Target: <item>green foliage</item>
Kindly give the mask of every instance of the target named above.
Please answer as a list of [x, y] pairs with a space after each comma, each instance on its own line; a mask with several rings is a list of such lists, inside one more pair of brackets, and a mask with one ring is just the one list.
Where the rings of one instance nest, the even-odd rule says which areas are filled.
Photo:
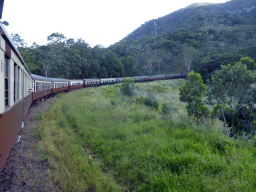
[[113, 106], [110, 102], [111, 96], [116, 94], [117, 89], [112, 86], [108, 90], [114, 91], [106, 96], [101, 95], [108, 89], [104, 87], [81, 90], [64, 95], [58, 99], [47, 113], [43, 116], [44, 126], [42, 139], [39, 143], [42, 153], [46, 156], [51, 168], [52, 175], [62, 191], [192, 191], [253, 191], [255, 187], [255, 156], [256, 150], [253, 144], [234, 140], [222, 135], [209, 121], [204, 124], [193, 123], [190, 118], [181, 115], [175, 120], [163, 117], [154, 111], [142, 106], [134, 104], [122, 103]]
[[55, 32], [53, 33], [47, 37], [47, 41], [51, 44], [57, 44], [65, 40], [66, 38], [63, 33]]
[[234, 135], [243, 132], [250, 133], [252, 126], [251, 124], [255, 118], [252, 112], [255, 101], [254, 100], [253, 85], [251, 85], [254, 81], [255, 77], [245, 64], [240, 64], [243, 62], [250, 61], [250, 58], [243, 58], [233, 66], [229, 65], [225, 66], [222, 66], [222, 70], [216, 71], [212, 76], [211, 82], [209, 81], [208, 99], [212, 105], [216, 104], [213, 111], [213, 116], [218, 117], [219, 119], [224, 121], [225, 126], [232, 127], [232, 135]]
[[200, 106], [197, 106], [196, 110], [196, 114], [198, 118], [202, 118], [203, 117], [207, 118], [210, 117], [211, 113], [208, 107], [207, 107], [203, 105], [198, 105]]
[[126, 56], [128, 57], [123, 57], [122, 60], [122, 62], [124, 66], [124, 72], [125, 76], [131, 77], [131, 75], [132, 77], [135, 71], [136, 71], [135, 66], [134, 58], [131, 56]]
[[[238, 130], [237, 120], [237, 112], [239, 109], [237, 104], [246, 104], [245, 102], [246, 94], [250, 88], [250, 84], [253, 82], [255, 77], [253, 76], [251, 71], [247, 70], [246, 64], [237, 63], [233, 66], [229, 65], [225, 66], [222, 66], [222, 70], [216, 71], [212, 76], [211, 83], [209, 80], [209, 88], [208, 95], [209, 95], [208, 99], [211, 105], [215, 103], [221, 106], [222, 112], [222, 117], [226, 127], [226, 124], [232, 125], [237, 127], [237, 128], [232, 130]], [[229, 104], [233, 111], [229, 111], [232, 110], [224, 107]]]
[[144, 104], [147, 98], [142, 96], [141, 96], [137, 98], [136, 97], [136, 102], [140, 104]]
[[148, 106], [156, 110], [157, 112], [159, 109], [159, 103], [155, 98], [154, 96], [150, 95], [146, 96], [148, 97], [142, 97], [142, 96], [137, 98], [136, 100], [137, 102], [138, 103]]
[[188, 74], [188, 78], [186, 82], [179, 88], [180, 100], [180, 101], [185, 102], [188, 104], [186, 108], [189, 116], [200, 117], [202, 116], [203, 111], [206, 111], [206, 108], [202, 106], [202, 99], [204, 95], [207, 88], [206, 87], [203, 83], [203, 80], [201, 79], [201, 75], [197, 73], [194, 73], [194, 71], [192, 71]]
[[153, 97], [148, 96], [145, 101], [144, 103], [145, 105], [153, 108], [157, 111], [159, 110], [159, 102]]
[[18, 33], [16, 34], [11, 33], [11, 37], [13, 42], [17, 49], [18, 48], [23, 47], [23, 48], [27, 46], [27, 43], [23, 40], [25, 39], [22, 39]]
[[163, 115], [169, 115], [170, 113], [170, 107], [169, 109], [168, 104], [164, 103], [161, 105], [161, 111]]
[[254, 60], [252, 58], [248, 57], [242, 57], [238, 63], [241, 64], [242, 64], [246, 65], [248, 70], [255, 70], [256, 68], [256, 64]]
[[119, 77], [123, 76], [124, 72], [124, 68], [122, 63], [121, 62], [118, 58], [116, 54], [109, 50], [103, 55], [103, 57], [102, 62], [103, 60], [103, 66], [105, 66], [107, 70], [107, 77]]
[[132, 96], [134, 93], [134, 89], [133, 91], [134, 87], [134, 79], [130, 78], [125, 78], [121, 80], [122, 83], [120, 89], [123, 94], [127, 96]]

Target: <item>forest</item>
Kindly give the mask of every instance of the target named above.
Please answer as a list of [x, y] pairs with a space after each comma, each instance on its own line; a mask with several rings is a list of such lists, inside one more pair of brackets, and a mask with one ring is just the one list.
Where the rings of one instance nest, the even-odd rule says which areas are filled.
[[[187, 73], [193, 70], [200, 73], [204, 82], [211, 77], [211, 73], [216, 70], [220, 70], [222, 65], [233, 65], [243, 57], [249, 57], [256, 60], [256, 0], [250, 0], [246, 1], [238, 0], [232, 0], [222, 4], [213, 4], [197, 3], [169, 14], [163, 17], [145, 22], [145, 23], [128, 35], [122, 40], [106, 48], [100, 45], [92, 47], [83, 39], [66, 38], [61, 32], [54, 32], [47, 37], [48, 44], [44, 45], [37, 45], [35, 42], [31, 47], [26, 46], [26, 42], [17, 34], [11, 34], [15, 44], [18, 48], [26, 63], [31, 73], [51, 77], [58, 77], [71, 79], [112, 77], [161, 74], [172, 73]], [[250, 70], [255, 69], [255, 66], [250, 66]]]

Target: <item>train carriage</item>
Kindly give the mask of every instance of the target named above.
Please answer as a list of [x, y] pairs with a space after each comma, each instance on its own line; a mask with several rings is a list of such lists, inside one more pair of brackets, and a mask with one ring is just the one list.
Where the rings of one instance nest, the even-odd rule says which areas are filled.
[[148, 81], [149, 77], [150, 76], [133, 76], [135, 77], [131, 77], [134, 79], [135, 83], [140, 82], [144, 82]]
[[84, 87], [89, 87], [100, 86], [101, 84], [101, 80], [99, 79], [86, 79], [82, 80], [84, 81]]
[[2, 24], [0, 24], [0, 63], [0, 127], [0, 171], [1, 171], [8, 155], [19, 131], [23, 124], [25, 118], [32, 102], [32, 78], [28, 69], [25, 63], [9, 35]]
[[153, 76], [149, 76], [149, 81], [160, 80], [164, 80], [165, 78], [165, 76], [163, 75], [151, 75]]
[[83, 80], [74, 79], [70, 79], [68, 80], [69, 82], [69, 89], [72, 89], [70, 90], [74, 89], [78, 89], [83, 88]]
[[33, 101], [35, 101], [40, 98], [42, 98], [51, 94], [52, 92], [53, 87], [53, 83], [51, 79], [52, 78], [48, 78], [41, 76], [33, 74], [31, 74], [31, 75], [33, 79]]
[[127, 79], [131, 77], [119, 77], [117, 78], [116, 79], [116, 83], [121, 83], [121, 82], [124, 78], [128, 78]]
[[116, 78], [104, 78], [102, 79], [101, 80], [101, 85], [106, 85], [115, 84], [116, 82]]
[[53, 84], [52, 93], [56, 93], [64, 91], [67, 91], [69, 88], [69, 81], [67, 79], [55, 78], [49, 78], [52, 80]]

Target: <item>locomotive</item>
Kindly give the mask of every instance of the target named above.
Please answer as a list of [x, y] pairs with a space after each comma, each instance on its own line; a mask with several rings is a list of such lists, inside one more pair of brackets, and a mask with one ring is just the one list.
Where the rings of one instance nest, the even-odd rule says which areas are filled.
[[[52, 96], [61, 92], [68, 92], [75, 89], [79, 89], [89, 87], [107, 85], [118, 83], [125, 77], [113, 78], [80, 79], [74, 79], [70, 80], [66, 79], [45, 77], [33, 74], [30, 73], [21, 55], [4, 27], [2, 22], [0, 22], [0, 64], [0, 172], [1, 172], [12, 146], [14, 142], [18, 142], [21, 137], [17, 135], [20, 129], [24, 128], [24, 121], [32, 103], [49, 96]], [[156, 80], [160, 80], [187, 77], [182, 74], [168, 74], [166, 75], [161, 75], [141, 76], [129, 77], [134, 79], [135, 83], [140, 82], [144, 82]], [[0, 20], [2, 17], [2, 13], [3, 3], [0, 8]]]

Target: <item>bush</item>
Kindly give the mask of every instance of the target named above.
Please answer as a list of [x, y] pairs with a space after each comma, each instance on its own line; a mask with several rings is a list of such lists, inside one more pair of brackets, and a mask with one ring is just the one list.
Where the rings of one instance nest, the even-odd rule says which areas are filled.
[[211, 110], [207, 109], [209, 108], [203, 105], [199, 105], [197, 108], [197, 114], [199, 118], [204, 117], [210, 117], [211, 112], [209, 111]]
[[159, 109], [159, 104], [157, 100], [153, 97], [152, 96], [144, 97], [140, 96], [142, 97], [140, 97], [136, 99], [137, 103], [139, 103], [150, 107], [153, 108], [158, 111]]
[[[248, 133], [255, 128], [253, 127], [255, 127], [253, 122], [256, 120], [256, 116], [252, 108], [244, 106], [237, 106], [237, 108], [241, 108], [234, 114], [233, 108], [227, 107], [224, 110], [224, 114], [227, 124], [228, 127], [232, 127], [233, 124], [232, 132], [236, 134], [240, 132], [244, 132]], [[213, 109], [212, 116], [213, 118], [217, 118], [221, 120], [222, 121], [224, 121], [223, 115], [221, 111], [221, 108], [218, 104], [216, 107], [215, 105]]]
[[145, 105], [148, 106], [149, 106], [155, 109], [155, 110], [159, 110], [159, 104], [157, 100], [153, 97], [147, 97], [145, 101]]
[[161, 107], [161, 111], [163, 115], [169, 115], [170, 114], [170, 110], [167, 104], [165, 103], [163, 103]]
[[143, 96], [139, 97], [136, 99], [136, 101], [137, 103], [142, 104], [144, 105], [146, 100], [146, 97], [141, 97]]
[[123, 78], [125, 79], [121, 80], [122, 84], [121, 83], [121, 87], [120, 89], [123, 94], [127, 96], [132, 96], [134, 93], [133, 86], [134, 88], [134, 79], [130, 78], [126, 79], [128, 78]]

